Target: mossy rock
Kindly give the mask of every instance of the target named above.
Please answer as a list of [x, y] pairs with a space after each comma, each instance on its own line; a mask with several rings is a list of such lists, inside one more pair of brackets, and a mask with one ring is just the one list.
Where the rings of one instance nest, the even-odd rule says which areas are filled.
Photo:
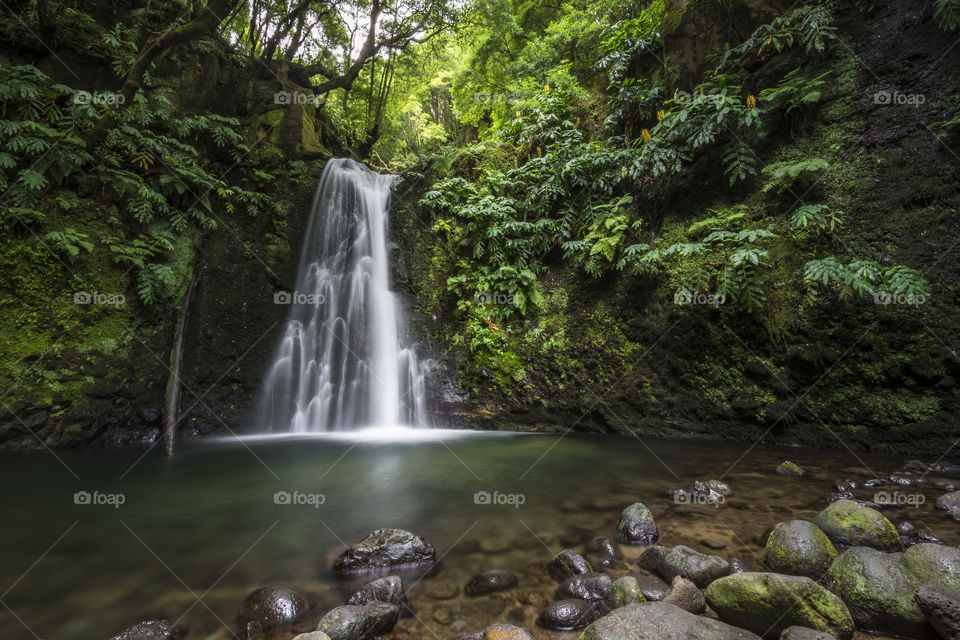
[[552, 560], [547, 565], [547, 570], [554, 579], [561, 581], [572, 576], [594, 571], [589, 562], [581, 555], [572, 550], [566, 549], [556, 554]]
[[796, 464], [790, 461], [785, 461], [777, 467], [776, 472], [779, 475], [798, 477], [805, 475], [806, 471]]
[[632, 576], [622, 576], [613, 582], [611, 589], [606, 593], [604, 604], [610, 609], [616, 609], [634, 603], [645, 602], [646, 600], [636, 579]]
[[622, 607], [599, 619], [584, 630], [578, 640], [689, 640], [693, 638], [700, 640], [759, 640], [759, 636], [716, 620], [692, 614], [676, 606], [662, 602], [645, 602]]
[[871, 631], [922, 637], [930, 631], [923, 614], [914, 598], [914, 594], [921, 582], [902, 565], [900, 554], [890, 554], [868, 547], [854, 547], [841, 554], [829, 569], [827, 581], [831, 590], [841, 598], [849, 609], [858, 627]]
[[817, 515], [814, 523], [835, 543], [850, 546], [868, 546], [884, 551], [902, 551], [901, 540], [893, 524], [877, 510], [865, 506], [851, 500], [841, 499], [831, 504]]
[[833, 544], [823, 531], [812, 523], [800, 520], [779, 523], [768, 538], [763, 559], [766, 566], [777, 573], [804, 576], [817, 580], [823, 576], [837, 557], [837, 552]]
[[841, 599], [807, 577], [758, 572], [736, 574], [715, 580], [706, 590], [705, 595], [708, 603], [721, 619], [731, 624], [774, 638], [790, 626], [801, 626], [833, 634], [842, 640], [851, 639], [854, 629], [854, 622], [850, 612]]
[[960, 590], [960, 549], [943, 545], [924, 543], [911, 546], [903, 555], [901, 561], [904, 567], [917, 578], [921, 584]]
[[617, 527], [618, 538], [622, 541], [629, 544], [647, 545], [655, 543], [659, 537], [658, 529], [651, 512], [644, 504], [637, 502], [625, 508], [621, 514]]

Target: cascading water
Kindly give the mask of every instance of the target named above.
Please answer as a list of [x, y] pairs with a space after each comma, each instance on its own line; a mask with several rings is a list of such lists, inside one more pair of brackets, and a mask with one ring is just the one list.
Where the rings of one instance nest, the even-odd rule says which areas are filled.
[[278, 294], [292, 305], [279, 349], [265, 380], [260, 407], [261, 423], [271, 431], [310, 432], [343, 430], [364, 426], [425, 425], [425, 367], [419, 362], [413, 345], [401, 345], [402, 328], [396, 297], [389, 287], [388, 208], [391, 186], [396, 176], [378, 174], [350, 159], [329, 160], [318, 185], [303, 247], [295, 292]]

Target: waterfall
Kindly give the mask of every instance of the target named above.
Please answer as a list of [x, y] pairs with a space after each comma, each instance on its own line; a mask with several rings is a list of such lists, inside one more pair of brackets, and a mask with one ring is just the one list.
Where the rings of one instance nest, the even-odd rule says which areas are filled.
[[425, 425], [425, 366], [419, 362], [413, 344], [402, 344], [403, 327], [396, 297], [389, 287], [388, 204], [394, 176], [378, 174], [350, 159], [334, 159], [327, 163], [317, 188], [304, 241], [295, 291], [277, 293], [274, 301], [291, 306], [279, 348], [266, 377], [260, 403], [260, 423], [272, 431], [307, 432], [346, 430], [364, 426]]

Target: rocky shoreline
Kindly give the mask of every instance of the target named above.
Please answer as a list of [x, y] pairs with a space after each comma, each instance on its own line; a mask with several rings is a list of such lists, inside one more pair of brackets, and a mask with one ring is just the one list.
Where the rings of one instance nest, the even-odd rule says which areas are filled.
[[[590, 640], [760, 640], [850, 640], [866, 633], [889, 637], [960, 640], [960, 549], [947, 545], [931, 532], [895, 516], [896, 524], [884, 514], [910, 498], [909, 488], [927, 487], [941, 491], [935, 506], [952, 520], [960, 520], [960, 493], [949, 479], [927, 476], [945, 471], [911, 460], [900, 473], [859, 481], [840, 481], [815, 518], [772, 521], [762, 540], [761, 571], [750, 571], [741, 559], [712, 554], [726, 546], [704, 538], [697, 549], [681, 544], [666, 546], [672, 534], [657, 527], [658, 505], [637, 503], [624, 506], [610, 536], [595, 536], [579, 549], [565, 548], [539, 569], [538, 591], [505, 567], [489, 567], [462, 584], [442, 579], [442, 556], [424, 539], [404, 529], [378, 529], [341, 553], [331, 565], [348, 595], [341, 606], [328, 609], [311, 593], [281, 586], [265, 586], [251, 592], [241, 604], [233, 632], [205, 637], [209, 640], [232, 637], [254, 640], [371, 640], [382, 637], [400, 640], [431, 637], [442, 640], [531, 640], [547, 638]], [[734, 493], [731, 486], [711, 479], [670, 491], [674, 504], [720, 505]], [[177, 640], [194, 636], [168, 620], [145, 620], [115, 636], [113, 640]], [[481, 604], [493, 594], [513, 593], [517, 607], [492, 606], [472, 617], [487, 622], [472, 629], [446, 605], [460, 596]], [[804, 469], [786, 462], [775, 471], [786, 481], [802, 481]], [[426, 622], [438, 622], [449, 635], [439, 637]]]

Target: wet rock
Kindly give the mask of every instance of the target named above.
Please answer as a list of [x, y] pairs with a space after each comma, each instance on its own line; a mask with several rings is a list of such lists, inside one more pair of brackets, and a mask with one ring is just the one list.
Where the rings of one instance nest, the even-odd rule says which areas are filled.
[[604, 568], [609, 568], [616, 565], [622, 558], [619, 550], [614, 540], [609, 537], [595, 537], [587, 544], [587, 554], [594, 565]]
[[960, 491], [955, 491], [943, 495], [938, 498], [935, 505], [938, 510], [946, 511], [949, 516], [957, 520], [960, 520]]
[[644, 504], [637, 502], [622, 511], [617, 528], [618, 535], [621, 540], [628, 544], [643, 545], [652, 544], [658, 540], [659, 534], [657, 526], [649, 509]]
[[560, 552], [548, 563], [547, 568], [550, 575], [556, 580], [561, 581], [569, 577], [593, 571], [593, 569], [589, 562], [581, 555], [571, 550], [567, 549]]
[[919, 606], [936, 632], [945, 640], [960, 640], [960, 592], [942, 587], [923, 585], [917, 591], [915, 598]]
[[465, 593], [469, 595], [477, 595], [510, 589], [517, 586], [518, 582], [516, 575], [508, 571], [502, 570], [492, 570], [473, 576], [465, 587]]
[[910, 522], [905, 521], [898, 524], [896, 527], [902, 543], [907, 548], [915, 545], [928, 543], [930, 544], [945, 545], [944, 541], [929, 532], [919, 530]]
[[846, 604], [857, 626], [873, 631], [905, 635], [922, 635], [929, 632], [924, 617], [913, 596], [919, 584], [916, 578], [901, 564], [899, 555], [885, 553], [869, 547], [854, 547], [842, 553], [832, 565], [827, 576], [827, 584]]
[[846, 499], [841, 499], [831, 504], [817, 515], [814, 523], [835, 543], [850, 546], [866, 546], [885, 551], [898, 551], [903, 548], [895, 528], [889, 520], [878, 511]]
[[670, 586], [658, 578], [653, 576], [640, 574], [633, 574], [632, 576], [636, 581], [645, 599], [649, 601], [661, 601], [670, 593]]
[[662, 601], [679, 607], [691, 613], [698, 614], [704, 613], [706, 609], [706, 601], [702, 592], [698, 589], [694, 583], [679, 576], [673, 579], [670, 592]]
[[443, 580], [444, 581], [431, 581], [425, 584], [424, 595], [428, 598], [438, 600], [444, 600], [451, 599], [457, 596], [459, 592], [459, 587], [455, 582]]
[[387, 576], [369, 582], [356, 592], [348, 599], [347, 604], [354, 605], [363, 605], [372, 602], [377, 602], [395, 605], [399, 608], [401, 615], [412, 615], [404, 590], [401, 576]]
[[827, 535], [815, 525], [806, 521], [795, 520], [779, 523], [773, 530], [766, 543], [763, 561], [773, 572], [795, 575], [806, 576], [816, 580], [824, 575], [837, 556], [837, 552]]
[[738, 573], [744, 573], [747, 569], [742, 560], [738, 558], [733, 557], [728, 560], [730, 567], [729, 573], [730, 575]]
[[695, 481], [690, 487], [683, 489], [675, 489], [669, 492], [673, 499], [674, 504], [705, 504], [714, 505], [723, 504], [729, 496], [733, 495], [733, 491], [728, 485], [717, 480]]
[[320, 631], [314, 631], [308, 633], [300, 634], [294, 637], [293, 640], [330, 640], [328, 635]]
[[264, 631], [296, 624], [308, 610], [305, 598], [295, 590], [279, 586], [264, 586], [250, 593], [245, 599], [241, 606], [240, 615], [242, 626], [247, 627], [251, 622]]
[[647, 550], [638, 560], [639, 566], [654, 572], [663, 578], [671, 580], [678, 575], [690, 580], [700, 588], [704, 588], [714, 580], [728, 574], [730, 567], [727, 561], [717, 556], [700, 553], [686, 546], [678, 545], [672, 549], [658, 545]]
[[557, 587], [556, 596], [560, 599], [581, 599], [593, 603], [601, 602], [612, 587], [612, 579], [607, 574], [592, 572], [571, 577], [565, 580]]
[[721, 578], [711, 583], [705, 591], [706, 601], [722, 620], [758, 633], [777, 635], [790, 626], [802, 626], [834, 634], [843, 640], [851, 638], [854, 630], [854, 622], [848, 609], [842, 600], [809, 578], [771, 573], [752, 573], [748, 572]]
[[367, 569], [408, 565], [413, 566], [433, 565], [436, 560], [436, 552], [433, 546], [411, 532], [401, 529], [379, 529], [374, 531], [358, 543], [352, 546], [340, 555], [334, 563], [334, 569], [339, 572]]
[[579, 640], [689, 640], [693, 638], [700, 640], [759, 640], [759, 636], [745, 630], [736, 628], [722, 622], [693, 614], [673, 605], [662, 602], [648, 602], [624, 606], [600, 618], [585, 629]]
[[778, 640], [837, 640], [837, 637], [831, 634], [800, 626], [793, 626], [784, 630]]
[[943, 545], [923, 543], [911, 547], [902, 555], [901, 562], [906, 569], [917, 578], [920, 584], [928, 585], [960, 590], [960, 549]]
[[623, 576], [612, 582], [611, 588], [607, 593], [604, 599], [604, 604], [607, 610], [611, 610], [637, 602], [646, 601], [636, 578], [632, 576]]
[[785, 461], [777, 467], [775, 472], [779, 475], [795, 477], [802, 477], [806, 472], [806, 471], [791, 461]]
[[502, 624], [495, 624], [488, 627], [482, 632], [475, 636], [476, 640], [534, 640], [533, 636], [523, 629], [512, 625]]
[[186, 631], [183, 627], [176, 626], [168, 620], [146, 620], [138, 623], [126, 629], [119, 634], [114, 636], [112, 640], [179, 640], [186, 636]]
[[333, 609], [322, 618], [316, 629], [325, 633], [333, 640], [368, 640], [389, 632], [394, 626], [398, 619], [398, 608], [393, 605], [373, 602], [362, 606], [346, 605]]
[[537, 624], [548, 629], [559, 630], [571, 630], [584, 628], [593, 621], [595, 617], [593, 607], [583, 599], [566, 599], [549, 604], [541, 613], [537, 619]]

